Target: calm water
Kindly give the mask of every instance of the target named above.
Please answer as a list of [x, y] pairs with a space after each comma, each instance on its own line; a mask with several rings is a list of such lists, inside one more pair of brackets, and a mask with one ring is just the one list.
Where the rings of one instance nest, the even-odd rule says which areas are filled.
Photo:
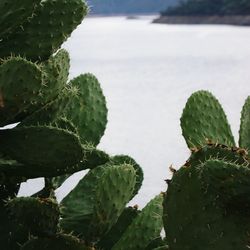
[[[150, 18], [143, 18], [136, 20], [127, 20], [121, 17], [89, 18], [74, 32], [71, 38], [65, 45], [71, 55], [71, 78], [81, 73], [92, 72], [99, 78], [106, 96], [109, 110], [109, 121], [107, 129], [99, 147], [112, 154], [129, 154], [143, 167], [145, 174], [145, 180], [141, 191], [132, 204], [137, 203], [142, 206], [161, 191], [167, 190], [164, 179], [171, 177], [168, 168], [172, 164], [177, 167], [184, 163], [189, 154], [181, 133], [179, 119], [186, 101], [190, 94], [196, 90], [203, 89], [212, 91], [219, 99], [226, 111], [234, 133], [237, 138], [241, 108], [245, 99], [250, 93], [250, 28], [227, 26], [189, 26], [150, 24]], [[70, 188], [72, 188], [83, 174], [72, 176], [57, 193], [60, 200]], [[24, 185], [20, 194], [26, 194], [39, 188], [39, 182]]]

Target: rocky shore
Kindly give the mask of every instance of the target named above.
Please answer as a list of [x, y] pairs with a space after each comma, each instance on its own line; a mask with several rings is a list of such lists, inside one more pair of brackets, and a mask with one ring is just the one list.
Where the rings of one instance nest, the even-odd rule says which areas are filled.
[[216, 16], [161, 16], [153, 21], [153, 23], [174, 24], [217, 24], [246, 26], [250, 26], [250, 15], [244, 16], [240, 15], [230, 16], [218, 16], [214, 15]]

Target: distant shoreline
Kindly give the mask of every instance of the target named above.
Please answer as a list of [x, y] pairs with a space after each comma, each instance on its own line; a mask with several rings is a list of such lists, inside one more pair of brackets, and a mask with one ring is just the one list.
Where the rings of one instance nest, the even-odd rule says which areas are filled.
[[249, 26], [250, 26], [250, 15], [244, 16], [239, 15], [231, 16], [227, 15], [229, 16], [161, 16], [153, 21], [153, 23], [170, 24], [208, 24], [227, 25]]

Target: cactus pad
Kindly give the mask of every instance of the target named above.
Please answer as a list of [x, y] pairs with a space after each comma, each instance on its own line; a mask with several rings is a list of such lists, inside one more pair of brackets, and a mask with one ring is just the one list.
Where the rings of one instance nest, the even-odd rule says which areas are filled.
[[95, 237], [101, 236], [107, 232], [117, 221], [122, 212], [129, 201], [133, 192], [136, 181], [136, 174], [134, 168], [130, 165], [123, 164], [121, 165], [116, 165], [105, 168], [104, 174], [98, 182], [98, 186], [96, 192], [96, 201], [94, 207], [94, 212], [92, 220], [90, 226], [90, 233]]
[[56, 176], [62, 174], [67, 173], [69, 167], [74, 165], [82, 160], [82, 148], [80, 143], [78, 137], [74, 134], [65, 130], [52, 127], [40, 126], [42, 127], [24, 127], [4, 130], [0, 131], [0, 139], [1, 151], [13, 159], [26, 165], [23, 171], [30, 176], [31, 174], [35, 177], [44, 176]]
[[132, 158], [130, 156], [123, 155], [119, 155], [112, 157], [110, 161], [112, 162], [111, 163], [118, 165], [119, 164], [129, 164], [133, 166], [136, 172], [136, 184], [134, 188], [134, 191], [132, 195], [131, 199], [136, 195], [137, 195], [142, 185], [144, 177], [143, 171], [139, 164]]
[[56, 98], [61, 92], [65, 87], [68, 79], [70, 65], [70, 61], [68, 52], [62, 48], [56, 55], [52, 55], [49, 59], [49, 60], [41, 64], [44, 72], [44, 83], [42, 91], [42, 98], [45, 102], [46, 103]]
[[235, 146], [234, 139], [229, 125], [225, 114], [220, 104], [216, 98], [209, 92], [205, 91], [199, 91], [191, 95], [191, 96], [188, 100], [183, 112], [181, 119], [181, 123], [182, 131], [184, 137], [189, 148], [199, 147], [211, 141], [211, 142], [223, 144], [230, 146]]
[[36, 10], [33, 17], [26, 22], [18, 29], [6, 39], [0, 42], [0, 58], [8, 57], [11, 54], [20, 55], [34, 61], [41, 60], [45, 60], [56, 51], [69, 36], [72, 32], [81, 22], [87, 11], [87, 7], [82, 0], [52, 0], [54, 1], [46, 0], [42, 2]]
[[66, 117], [74, 123], [78, 130], [80, 136], [83, 143], [87, 142], [96, 145], [98, 144], [105, 131], [107, 120], [107, 112], [106, 101], [99, 83], [97, 79], [93, 75], [89, 74], [84, 74], [86, 75], [81, 75], [70, 82], [70, 84], [78, 90], [78, 95], [72, 99], [66, 110]]
[[13, 57], [3, 62], [3, 63], [0, 67], [0, 120], [0, 125], [2, 126], [20, 121], [20, 119], [26, 116], [33, 111], [34, 107], [37, 103], [37, 98], [40, 94], [40, 90], [42, 86], [42, 73], [41, 68], [34, 64], [22, 58], [18, 57]]
[[169, 185], [164, 201], [164, 226], [167, 233], [167, 239], [170, 249], [175, 250], [181, 249], [186, 250], [201, 249], [212, 250], [226, 249], [231, 250], [235, 249], [240, 250], [246, 249], [246, 247], [249, 243], [248, 229], [250, 224], [248, 204], [249, 191], [249, 174], [250, 170], [246, 167], [220, 161], [216, 160], [211, 160], [195, 167], [184, 167], [175, 173]]
[[64, 230], [70, 232], [74, 231], [78, 235], [83, 235], [87, 233], [88, 229], [88, 224], [91, 219], [93, 212], [95, 200], [95, 195], [99, 180], [103, 174], [105, 167], [100, 165], [99, 167], [95, 168], [87, 173], [80, 181], [74, 189], [63, 199], [61, 203], [62, 207], [61, 211], [62, 215], [62, 220], [59, 222]]
[[73, 191], [67, 196], [66, 196], [62, 202], [63, 207], [62, 212], [63, 219], [61, 222], [62, 228], [67, 231], [73, 231], [78, 235], [82, 235], [84, 238], [91, 239], [97, 238], [106, 232], [115, 224], [123, 210], [131, 195], [135, 184], [135, 172], [133, 167], [125, 164], [126, 165], [110, 166], [100, 166], [90, 171], [79, 183]]

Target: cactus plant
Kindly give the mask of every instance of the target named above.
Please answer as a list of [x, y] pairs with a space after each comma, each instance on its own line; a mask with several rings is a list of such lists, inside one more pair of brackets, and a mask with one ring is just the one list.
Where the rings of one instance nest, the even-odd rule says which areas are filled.
[[[66, 50], [60, 49], [62, 44], [82, 21], [87, 12], [87, 5], [81, 0], [35, 0], [9, 1], [3, 0], [0, 4], [0, 75], [0, 126], [3, 127], [0, 132], [0, 245], [4, 250], [57, 249], [65, 250], [104, 249], [127, 249], [128, 240], [138, 241], [128, 249], [143, 249], [160, 236], [163, 225], [161, 218], [163, 196], [159, 195], [140, 212], [137, 208], [126, 208], [127, 203], [138, 193], [143, 181], [143, 171], [136, 161], [126, 155], [111, 156], [97, 148], [107, 123], [107, 110], [105, 97], [97, 78], [91, 74], [84, 74], [68, 81], [70, 58]], [[59, 204], [56, 200], [55, 191], [71, 174], [86, 169], [90, 170], [77, 185]], [[44, 188], [30, 197], [16, 197], [22, 181], [42, 176], [46, 182]], [[128, 211], [131, 215], [129, 220], [123, 220]], [[17, 123], [13, 129], [4, 126]]]
[[210, 93], [206, 91], [198, 91], [190, 97], [184, 109], [181, 121], [183, 135], [191, 151], [191, 155], [187, 162], [178, 171], [174, 171], [172, 179], [168, 181], [168, 189], [164, 199], [164, 211], [163, 220], [169, 246], [170, 250], [176, 250], [180, 249], [187, 250], [203, 249], [210, 250], [225, 249], [232, 250], [234, 249], [241, 250], [249, 248], [249, 236], [248, 232], [250, 224], [248, 209], [250, 204], [249, 201], [250, 171], [248, 153], [249, 149], [249, 98], [247, 99], [242, 111], [239, 144], [241, 148], [237, 148], [229, 125], [225, 114], [217, 99]]

